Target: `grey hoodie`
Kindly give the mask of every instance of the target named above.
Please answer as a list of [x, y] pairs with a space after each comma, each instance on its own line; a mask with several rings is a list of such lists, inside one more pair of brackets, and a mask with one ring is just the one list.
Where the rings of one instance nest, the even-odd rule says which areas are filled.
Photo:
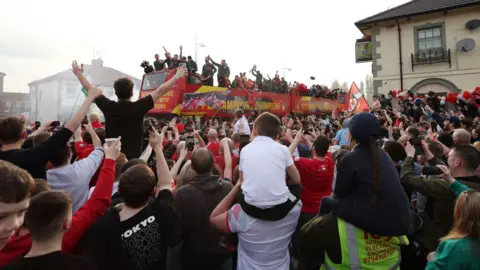
[[215, 175], [209, 174], [196, 176], [193, 181], [186, 185], [181, 187], [175, 194], [175, 202], [177, 209], [182, 221], [184, 237], [183, 238], [182, 259], [184, 270], [191, 269], [213, 269], [230, 257], [231, 252], [224, 248], [219, 243], [220, 239], [223, 235], [217, 230], [210, 225], [209, 218], [213, 210], [230, 191], [233, 187], [231, 183]]
[[73, 214], [86, 202], [89, 191], [89, 184], [92, 178], [103, 161], [104, 155], [103, 148], [98, 147], [86, 158], [64, 166], [52, 169], [47, 171], [47, 180], [50, 187], [54, 190], [63, 190], [71, 194], [73, 207]]

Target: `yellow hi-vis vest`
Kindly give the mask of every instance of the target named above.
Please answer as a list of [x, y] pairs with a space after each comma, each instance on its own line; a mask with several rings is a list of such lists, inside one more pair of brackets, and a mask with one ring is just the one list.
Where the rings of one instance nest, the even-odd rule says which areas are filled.
[[342, 264], [337, 264], [333, 263], [328, 256], [327, 252], [325, 252], [325, 262], [321, 269], [330, 270], [393, 270], [399, 269], [401, 258], [400, 249], [401, 245], [408, 245], [408, 240], [406, 236], [396, 237], [386, 237], [374, 235], [361, 230], [337, 217], [338, 222], [338, 226], [341, 248]]

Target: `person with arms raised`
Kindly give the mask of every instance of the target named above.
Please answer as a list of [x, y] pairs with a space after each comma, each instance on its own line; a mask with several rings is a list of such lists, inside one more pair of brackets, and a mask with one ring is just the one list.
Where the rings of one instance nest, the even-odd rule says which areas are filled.
[[72, 195], [73, 214], [86, 202], [88, 196], [89, 184], [92, 178], [103, 161], [104, 155], [104, 150], [101, 142], [90, 123], [85, 125], [85, 126], [88, 133], [90, 134], [95, 150], [88, 155], [88, 157], [70, 164], [73, 154], [69, 145], [65, 145], [64, 149], [57, 151], [52, 159], [50, 160], [53, 168], [47, 171], [47, 180], [51, 188], [55, 190], [63, 190], [68, 192]]
[[[75, 115], [66, 123], [64, 127], [54, 134], [43, 143], [29, 149], [21, 149], [22, 145], [27, 137], [24, 118], [16, 117], [9, 117], [0, 119], [0, 142], [2, 145], [2, 149], [0, 152], [0, 159], [10, 162], [28, 171], [33, 178], [37, 178], [46, 179], [46, 165], [49, 160], [53, 158], [57, 151], [63, 149], [75, 131], [81, 124], [91, 105], [94, 100], [102, 94], [93, 87], [82, 105]], [[51, 121], [45, 123], [36, 131], [29, 136], [34, 136], [45, 131], [50, 130], [53, 126]]]
[[[85, 235], [81, 245], [82, 253], [94, 261], [101, 270], [143, 269], [159, 270], [166, 269], [166, 262], [169, 247], [173, 247], [181, 242], [181, 225], [174, 206], [171, 183], [172, 183], [168, 167], [162, 149], [162, 143], [164, 136], [153, 129], [150, 138], [150, 143], [155, 152], [158, 179], [157, 183], [153, 172], [147, 165], [141, 164], [134, 165], [125, 171], [120, 177], [118, 190], [124, 201], [124, 207], [111, 207], [105, 215], [97, 220], [89, 229]], [[152, 195], [156, 198], [149, 202]]]
[[29, 270], [40, 269], [63, 270], [84, 270], [97, 269], [94, 263], [83, 257], [67, 254], [62, 252], [62, 240], [67, 230], [71, 227], [72, 219], [72, 204], [70, 195], [64, 191], [44, 191], [31, 198], [27, 213], [25, 215], [25, 224], [29, 232], [32, 239], [32, 247], [25, 257], [8, 266], [3, 269], [10, 270]]
[[[105, 116], [106, 128], [106, 138], [122, 137], [122, 141], [123, 153], [130, 159], [137, 158], [141, 155], [143, 139], [143, 119], [146, 113], [154, 107], [154, 104], [158, 99], [172, 88], [177, 80], [185, 76], [187, 72], [185, 68], [178, 68], [174, 77], [160, 85], [152, 92], [148, 95], [134, 102], [131, 101], [134, 86], [133, 81], [129, 78], [120, 78], [116, 80], [114, 84], [115, 93], [119, 102], [115, 102], [102, 95], [95, 100], [96, 104]], [[79, 67], [75, 60], [72, 64], [72, 71], [77, 77], [84, 88], [89, 92], [95, 88], [87, 79], [83, 74], [83, 65]]]

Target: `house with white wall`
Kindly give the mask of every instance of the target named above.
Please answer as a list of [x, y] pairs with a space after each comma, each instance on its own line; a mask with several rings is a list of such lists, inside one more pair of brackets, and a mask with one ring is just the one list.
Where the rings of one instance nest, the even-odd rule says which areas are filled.
[[[371, 44], [370, 59], [364, 58], [360, 60], [372, 61], [374, 94], [386, 94], [391, 90], [403, 89], [421, 93], [432, 91], [439, 93], [466, 90], [471, 91], [480, 84], [480, 0], [414, 0], [359, 21], [354, 24], [362, 33], [364, 37], [359, 40]], [[364, 56], [369, 54], [365, 52]]]
[[[70, 69], [69, 69], [39, 80], [34, 81], [28, 84], [30, 91], [30, 119], [41, 121], [56, 120], [65, 121], [69, 119], [74, 111], [82, 104], [85, 99], [85, 95], [80, 91], [82, 87], [77, 78]], [[133, 98], [137, 98], [142, 81], [122, 72], [103, 65], [103, 60], [99, 59], [93, 59], [91, 65], [84, 64], [84, 75], [96, 86], [100, 88], [105, 96], [113, 100], [116, 100], [113, 87], [114, 81], [121, 77], [131, 77], [134, 83], [134, 94]], [[92, 106], [91, 111], [97, 111], [96, 106]]]

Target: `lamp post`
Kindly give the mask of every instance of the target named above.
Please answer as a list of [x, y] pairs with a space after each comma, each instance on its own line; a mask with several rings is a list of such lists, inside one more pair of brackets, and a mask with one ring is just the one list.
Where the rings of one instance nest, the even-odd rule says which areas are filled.
[[285, 71], [291, 72], [293, 70], [290, 68], [283, 68], [283, 78], [286, 79], [285, 74], [287, 73]]
[[198, 50], [198, 48], [204, 48], [207, 46], [202, 42], [197, 42], [197, 37], [195, 34], [195, 62], [197, 62]]

